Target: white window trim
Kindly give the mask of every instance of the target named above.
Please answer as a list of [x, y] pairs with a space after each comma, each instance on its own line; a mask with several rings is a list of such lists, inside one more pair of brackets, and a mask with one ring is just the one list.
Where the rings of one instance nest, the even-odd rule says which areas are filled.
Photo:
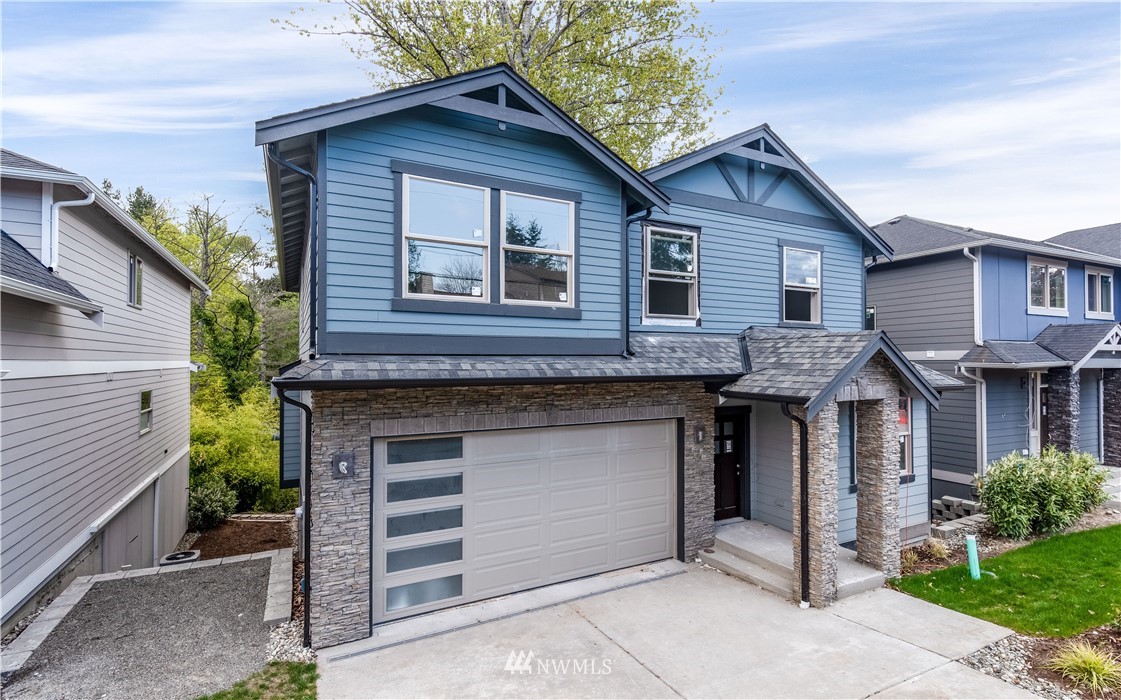
[[900, 477], [910, 476], [914, 474], [914, 465], [913, 461], [914, 453], [913, 445], [914, 435], [913, 418], [914, 414], [913, 407], [913, 400], [911, 396], [901, 393], [898, 400], [906, 400], [907, 422], [906, 424], [907, 428], [905, 434], [900, 428], [897, 416], [897, 436], [900, 438], [906, 436], [906, 440], [900, 440], [900, 449], [902, 450], [905, 444], [907, 450], [905, 464], [899, 471]]
[[[1066, 262], [1045, 258], [1027, 257], [1027, 278], [1026, 283], [1027, 305], [1027, 312], [1032, 315], [1042, 315], [1068, 317], [1070, 282], [1069, 270]], [[1044, 266], [1047, 270], [1045, 276], [1044, 299], [1045, 303], [1049, 303], [1049, 284], [1051, 269], [1062, 269], [1067, 272], [1064, 277], [1065, 281], [1064, 298], [1066, 305], [1061, 308], [1046, 306], [1041, 307], [1032, 305], [1031, 292], [1031, 270], [1032, 266]]]
[[[442, 300], [485, 304], [490, 302], [490, 256], [489, 258], [491, 224], [490, 219], [490, 188], [447, 180], [402, 174], [401, 215], [402, 226], [401, 237], [402, 274], [401, 287], [402, 298], [433, 300]], [[412, 180], [428, 181], [481, 191], [484, 195], [483, 202], [483, 236], [481, 242], [477, 241], [411, 233], [409, 217], [410, 209], [410, 184]], [[425, 294], [413, 293], [408, 290], [409, 263], [408, 254], [408, 240], [457, 245], [479, 248], [483, 251], [482, 284], [482, 292], [480, 296], [469, 296], [438, 294]]]
[[143, 259], [133, 251], [129, 251], [127, 262], [127, 297], [126, 301], [129, 306], [138, 309], [143, 309], [143, 289], [144, 267]]
[[[499, 262], [500, 278], [501, 302], [505, 304], [557, 308], [573, 308], [575, 304], [575, 270], [576, 264], [575, 241], [575, 202], [514, 191], [502, 190], [500, 194], [500, 220], [499, 224], [500, 246], [500, 258]], [[567, 205], [569, 213], [568, 238], [567, 250], [562, 251], [513, 245], [507, 244], [505, 240], [506, 224], [506, 202], [508, 193], [521, 197], [563, 204]], [[506, 298], [505, 279], [505, 252], [509, 251], [553, 255], [568, 258], [567, 277], [568, 301], [564, 303], [510, 299]]]
[[868, 311], [871, 310], [872, 314], [873, 328], [864, 330], [878, 330], [878, 310], [876, 304], [867, 304], [865, 310], [865, 324], [867, 321]]
[[[1113, 270], [1106, 268], [1100, 268], [1087, 265], [1085, 268], [1085, 281], [1084, 285], [1086, 318], [1097, 320], [1115, 320], [1115, 303], [1116, 293], [1114, 285], [1115, 281]], [[1109, 277], [1111, 293], [1114, 297], [1111, 301], [1111, 312], [1104, 312], [1091, 310], [1089, 294], [1090, 292], [1090, 283], [1089, 279], [1091, 275], [1096, 275], [1099, 277], [1098, 288], [1098, 305], [1100, 310], [1101, 304], [1100, 281], [1100, 277]]]
[[[804, 323], [818, 325], [822, 323], [822, 272], [823, 260], [822, 251], [783, 245], [781, 277], [783, 298], [782, 303], [782, 323]], [[813, 254], [817, 256], [818, 265], [817, 285], [809, 285], [787, 284], [785, 274], [788, 251], [795, 251]], [[811, 311], [811, 321], [788, 319], [785, 298], [785, 293], [789, 289], [816, 292], [815, 302]]]
[[[699, 235], [698, 231], [666, 226], [645, 226], [643, 232], [642, 320], [642, 324], [651, 325], [695, 327], [700, 318], [699, 277]], [[685, 235], [691, 236], [693, 253], [693, 271], [689, 273], [672, 273], [652, 270], [651, 258], [652, 252], [651, 235], [661, 232], [680, 236]], [[691, 291], [690, 304], [693, 314], [685, 315], [653, 314], [648, 309], [649, 296], [649, 282], [653, 274], [655, 279], [684, 278], [691, 280]]]
[[[147, 423], [147, 427], [141, 427], [138, 434], [143, 435], [151, 432], [154, 426], [154, 392], [149, 389], [140, 390], [139, 397], [139, 403], [140, 409], [138, 415], [141, 426], [143, 425], [143, 420], [146, 414], [148, 418]], [[149, 409], [143, 409], [143, 394], [149, 393]]]

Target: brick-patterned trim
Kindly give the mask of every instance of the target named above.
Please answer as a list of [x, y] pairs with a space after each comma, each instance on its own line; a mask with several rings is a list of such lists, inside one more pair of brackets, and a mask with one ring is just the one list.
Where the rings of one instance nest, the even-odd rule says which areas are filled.
[[469, 415], [433, 416], [418, 418], [373, 420], [370, 424], [370, 435], [375, 438], [395, 437], [439, 433], [448, 433], [569, 426], [574, 425], [684, 418], [686, 413], [684, 404], [632, 406], [598, 409], [554, 410], [511, 413], [489, 413]]

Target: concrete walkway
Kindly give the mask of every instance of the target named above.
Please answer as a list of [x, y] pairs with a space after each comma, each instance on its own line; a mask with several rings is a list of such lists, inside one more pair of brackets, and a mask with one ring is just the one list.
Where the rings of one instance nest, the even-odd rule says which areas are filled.
[[320, 652], [320, 698], [431, 697], [562, 697], [673, 698], [726, 697], [887, 698], [1031, 698], [1032, 694], [959, 664], [957, 659], [1009, 634], [1009, 630], [884, 589], [849, 598], [827, 610], [802, 610], [777, 596], [713, 570], [691, 565], [684, 573], [366, 653], [356, 652], [351, 644], [347, 655]]

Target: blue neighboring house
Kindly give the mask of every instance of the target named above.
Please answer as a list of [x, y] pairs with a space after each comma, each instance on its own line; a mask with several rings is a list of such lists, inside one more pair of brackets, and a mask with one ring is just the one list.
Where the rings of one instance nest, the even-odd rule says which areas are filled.
[[931, 425], [935, 495], [970, 496], [975, 475], [984, 474], [987, 464], [1011, 452], [1034, 454], [1047, 445], [1090, 452], [1109, 465], [1121, 465], [1121, 328], [1117, 311], [1121, 298], [1116, 284], [1121, 274], [1121, 224], [1070, 232], [1039, 242], [904, 216], [874, 227], [895, 250], [894, 260], [871, 258], [868, 274], [868, 314], [873, 326], [887, 331], [910, 359], [943, 372], [958, 372], [970, 382], [966, 390], [947, 393]]
[[855, 589], [838, 568], [874, 585], [897, 571], [901, 544], [928, 533], [929, 420], [941, 387], [958, 382], [912, 364], [884, 333], [864, 330], [865, 257], [890, 257], [893, 251], [765, 125], [642, 173], [635, 171], [505, 65], [258, 122], [256, 142], [264, 148], [283, 284], [301, 295], [300, 359], [273, 381], [282, 399], [283, 478], [303, 491], [302, 550], [308, 572], [305, 635], [316, 648], [368, 637], [377, 625], [403, 617], [658, 560], [686, 560], [715, 545], [718, 566], [749, 568], [723, 540], [735, 535], [741, 553], [767, 541], [785, 543], [786, 560], [758, 577], [781, 594], [822, 606]]

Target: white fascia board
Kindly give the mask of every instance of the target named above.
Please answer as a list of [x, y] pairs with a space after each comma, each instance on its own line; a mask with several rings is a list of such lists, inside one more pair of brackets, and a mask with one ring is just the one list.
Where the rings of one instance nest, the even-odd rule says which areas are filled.
[[4, 373], [3, 377], [5, 381], [51, 377], [108, 374], [121, 374], [132, 372], [166, 370], [190, 370], [192, 363], [186, 360], [180, 361], [155, 360], [151, 361], [121, 360], [95, 361], [47, 360], [3, 360], [0, 364]]
[[37, 301], [72, 308], [86, 314], [95, 314], [102, 313], [103, 309], [100, 305], [52, 290], [9, 277], [0, 275], [0, 291], [12, 294]]

